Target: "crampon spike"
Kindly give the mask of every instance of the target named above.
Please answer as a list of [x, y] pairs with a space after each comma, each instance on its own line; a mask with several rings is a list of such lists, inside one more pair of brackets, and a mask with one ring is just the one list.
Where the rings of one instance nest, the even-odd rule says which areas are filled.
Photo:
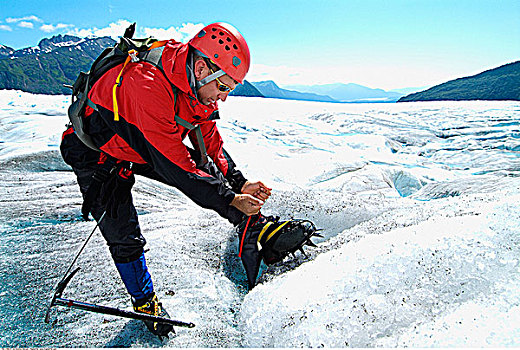
[[307, 258], [308, 257], [303, 249], [303, 247], [300, 247], [299, 249], [302, 254], [303, 255]]
[[319, 232], [325, 230], [323, 229], [316, 229], [312, 234], [311, 236], [314, 236], [322, 238], [325, 237], [317, 232]]
[[317, 245], [313, 243], [310, 239], [310, 237], [306, 242], [306, 244], [313, 247], [317, 247]]

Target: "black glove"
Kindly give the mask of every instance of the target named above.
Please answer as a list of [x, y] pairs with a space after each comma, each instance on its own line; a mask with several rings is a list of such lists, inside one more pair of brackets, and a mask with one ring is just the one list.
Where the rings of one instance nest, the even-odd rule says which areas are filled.
[[125, 204], [131, 201], [131, 190], [135, 182], [135, 178], [132, 171], [121, 168], [116, 171], [103, 185], [103, 192], [102, 203], [105, 207], [106, 215], [113, 218], [117, 218], [117, 212], [120, 205]]

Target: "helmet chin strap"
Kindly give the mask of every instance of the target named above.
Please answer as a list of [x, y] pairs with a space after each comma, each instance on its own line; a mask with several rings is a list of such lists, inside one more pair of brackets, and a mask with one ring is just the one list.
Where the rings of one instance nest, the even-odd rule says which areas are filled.
[[222, 70], [218, 70], [218, 71], [204, 78], [199, 81], [196, 81], [196, 85], [197, 89], [199, 89], [203, 86], [209, 83], [217, 78], [219, 78], [224, 75], [227, 74]]

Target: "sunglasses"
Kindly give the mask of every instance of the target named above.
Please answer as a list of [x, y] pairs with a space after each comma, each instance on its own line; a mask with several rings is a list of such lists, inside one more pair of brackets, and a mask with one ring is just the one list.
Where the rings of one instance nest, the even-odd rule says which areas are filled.
[[[225, 93], [230, 92], [234, 90], [236, 86], [232, 88], [228, 85], [222, 82], [219, 78], [215, 78], [217, 85], [219, 91]], [[216, 73], [210, 68], [210, 70], [211, 74], [212, 74]]]

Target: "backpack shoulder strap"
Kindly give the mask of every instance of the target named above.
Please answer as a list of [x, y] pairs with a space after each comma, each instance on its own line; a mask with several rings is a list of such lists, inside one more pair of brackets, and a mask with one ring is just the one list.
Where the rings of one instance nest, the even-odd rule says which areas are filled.
[[[141, 61], [147, 62], [158, 68], [162, 71], [164, 72], [161, 59], [165, 47], [164, 45], [160, 46], [155, 46], [154, 48], [153, 44], [149, 51], [148, 50], [144, 52], [140, 53], [139, 57]], [[159, 43], [161, 42], [156, 42]]]
[[[175, 121], [182, 126], [196, 133], [197, 141], [202, 158], [203, 164], [207, 164], [207, 151], [204, 143], [202, 133], [199, 125], [196, 126], [183, 119], [177, 115], [173, 116]], [[160, 45], [161, 42], [157, 42], [157, 47], [153, 47], [149, 50], [145, 52], [140, 54], [140, 59], [145, 62], [147, 62], [160, 69], [164, 75], [164, 71], [161, 60], [163, 51], [165, 47], [163, 43], [161, 47]], [[174, 105], [176, 105], [178, 91], [177, 87], [170, 82], [174, 96]], [[165, 77], [169, 80], [165, 74]]]
[[177, 123], [186, 128], [192, 131], [195, 131], [198, 145], [200, 153], [201, 153], [202, 160], [202, 164], [205, 165], [208, 161], [208, 157], [206, 148], [204, 142], [202, 133], [200, 127], [200, 125], [196, 125], [196, 126], [181, 118], [177, 115], [175, 115], [174, 119]]

